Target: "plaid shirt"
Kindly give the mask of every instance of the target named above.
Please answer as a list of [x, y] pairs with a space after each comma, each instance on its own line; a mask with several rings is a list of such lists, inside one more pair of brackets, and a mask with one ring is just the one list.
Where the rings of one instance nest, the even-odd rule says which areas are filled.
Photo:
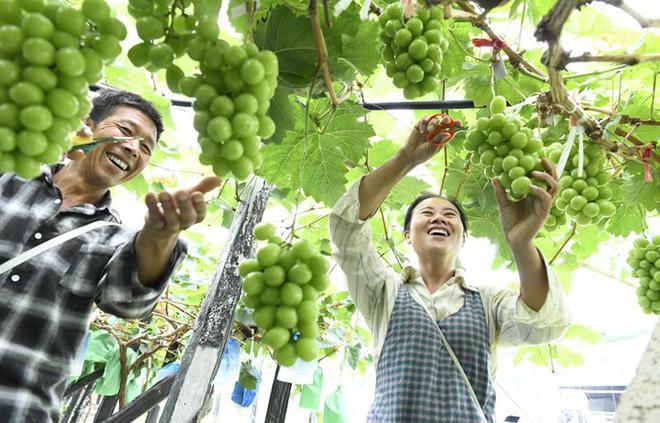
[[[0, 422], [58, 421], [62, 389], [88, 327], [94, 302], [103, 310], [123, 318], [134, 319], [148, 316], [152, 311], [172, 272], [185, 255], [186, 248], [182, 242], [178, 242], [164, 278], [152, 288], [144, 286], [139, 282], [134, 244], [136, 232], [119, 225], [110, 225], [95, 229], [49, 250], [0, 275]], [[58, 166], [46, 169], [38, 179], [26, 181], [12, 174], [0, 174], [0, 264], [54, 237], [95, 221], [121, 222], [117, 212], [110, 207], [111, 199], [109, 191], [96, 205], [84, 204], [60, 211], [62, 200], [60, 191], [53, 183], [51, 175], [63, 166]]]

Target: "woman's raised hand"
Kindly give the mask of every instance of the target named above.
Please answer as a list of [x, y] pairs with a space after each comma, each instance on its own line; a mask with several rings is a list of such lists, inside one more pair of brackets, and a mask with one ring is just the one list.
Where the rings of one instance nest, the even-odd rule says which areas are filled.
[[450, 135], [443, 132], [437, 135], [431, 140], [427, 139], [428, 134], [433, 132], [434, 127], [437, 123], [437, 119], [430, 121], [429, 117], [425, 117], [414, 126], [405, 145], [401, 148], [400, 153], [409, 163], [411, 168], [427, 161], [442, 149], [437, 146]]

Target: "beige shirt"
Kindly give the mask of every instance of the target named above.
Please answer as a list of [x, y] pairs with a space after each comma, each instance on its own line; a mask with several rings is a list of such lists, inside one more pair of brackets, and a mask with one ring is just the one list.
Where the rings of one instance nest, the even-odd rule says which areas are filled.
[[464, 303], [464, 290], [468, 289], [479, 293], [484, 307], [493, 356], [495, 345], [539, 344], [549, 342], [561, 336], [570, 323], [570, 317], [564, 296], [555, 274], [545, 262], [549, 283], [549, 289], [545, 303], [539, 311], [534, 311], [524, 303], [518, 292], [491, 287], [480, 287], [467, 281], [464, 272], [458, 268], [453, 277], [434, 293], [430, 293], [416, 270], [409, 266], [400, 274], [391, 269], [378, 254], [372, 242], [370, 225], [366, 221], [359, 219], [359, 180], [348, 191], [336, 204], [329, 218], [330, 234], [334, 247], [334, 257], [345, 274], [348, 289], [358, 309], [365, 318], [373, 336], [374, 355], [376, 364], [384, 342], [399, 288], [403, 282], [409, 284], [413, 298], [427, 309], [437, 321], [458, 311]]

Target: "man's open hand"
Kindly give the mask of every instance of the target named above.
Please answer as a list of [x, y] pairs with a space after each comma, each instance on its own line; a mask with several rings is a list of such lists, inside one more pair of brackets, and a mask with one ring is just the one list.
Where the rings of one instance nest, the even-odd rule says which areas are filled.
[[206, 205], [204, 199], [204, 194], [211, 191], [221, 185], [221, 179], [215, 176], [204, 177], [197, 185], [190, 188], [179, 190], [173, 193], [164, 191], [159, 194], [149, 193], [145, 199], [148, 211], [142, 232], [147, 235], [162, 239], [176, 237], [180, 231], [184, 230], [197, 223], [203, 221], [206, 213]]

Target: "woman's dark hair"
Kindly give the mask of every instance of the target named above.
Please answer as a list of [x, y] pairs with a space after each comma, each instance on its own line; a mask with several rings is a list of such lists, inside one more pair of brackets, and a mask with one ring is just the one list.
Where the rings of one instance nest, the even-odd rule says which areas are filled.
[[125, 91], [112, 89], [103, 89], [98, 92], [98, 96], [93, 99], [93, 107], [89, 116], [96, 125], [102, 121], [114, 111], [117, 107], [126, 106], [136, 108], [148, 116], [154, 122], [157, 132], [156, 142], [164, 130], [162, 118], [160, 114], [152, 104], [137, 94]]
[[417, 197], [410, 205], [407, 210], [404, 220], [404, 233], [409, 231], [413, 213], [415, 208], [423, 201], [430, 198], [438, 198], [443, 199], [449, 202], [457, 208], [464, 232], [464, 235], [467, 235], [468, 227], [467, 217], [461, 205], [457, 200], [443, 196], [439, 194], [429, 193], [424, 193]]

